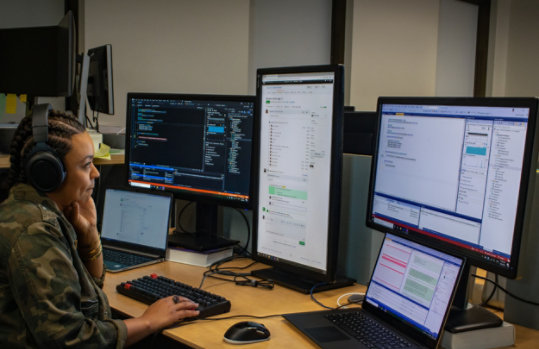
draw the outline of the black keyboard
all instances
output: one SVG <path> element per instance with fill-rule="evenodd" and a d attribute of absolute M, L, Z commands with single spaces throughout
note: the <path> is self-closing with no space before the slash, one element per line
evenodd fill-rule
<path fill-rule="evenodd" d="M 104 260 L 119 264 L 126 265 L 130 265 L 141 264 L 153 260 L 154 258 L 143 256 L 121 251 L 103 248 L 103 256 Z"/>
<path fill-rule="evenodd" d="M 231 306 L 230 301 L 222 297 L 188 285 L 162 276 L 158 276 L 154 273 L 149 276 L 145 276 L 131 281 L 123 282 L 116 286 L 117 291 L 122 294 L 147 304 L 151 304 L 159 299 L 173 295 L 183 296 L 200 305 L 197 309 L 201 313 L 195 318 L 204 318 L 210 316 L 229 312 Z"/>
<path fill-rule="evenodd" d="M 386 348 L 390 349 L 399 348 L 406 348 L 412 346 L 412 343 L 411 343 L 377 321 L 366 315 L 360 311 L 355 312 L 331 313 L 325 316 L 329 320 L 344 331 L 365 345 L 369 348 Z"/>

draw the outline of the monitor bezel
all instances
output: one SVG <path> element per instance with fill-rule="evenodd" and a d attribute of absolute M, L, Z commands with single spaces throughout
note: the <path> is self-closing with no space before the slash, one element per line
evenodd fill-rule
<path fill-rule="evenodd" d="M 14 28 L 0 28 L 0 40 L 3 52 L 0 56 L 0 93 L 28 94 L 30 98 L 41 96 L 52 97 L 64 96 L 69 97 L 73 94 L 75 87 L 76 49 L 76 30 L 74 16 L 71 11 L 67 11 L 57 25 L 49 26 Z"/>
<path fill-rule="evenodd" d="M 88 49 L 87 53 L 89 57 L 88 82 L 92 77 L 99 76 L 95 80 L 100 83 L 91 85 L 87 83 L 87 88 L 86 95 L 90 109 L 96 112 L 112 115 L 114 114 L 114 96 L 112 50 L 112 45 L 110 44 L 103 45 Z M 98 75 L 103 71 L 106 71 L 106 85 L 103 81 L 102 77 Z M 106 92 L 102 96 L 96 97 L 95 91 Z M 97 66 L 97 73 L 92 68 L 92 63 Z"/>
<path fill-rule="evenodd" d="M 330 189 L 328 221 L 326 272 L 286 260 L 278 260 L 258 253 L 258 237 L 259 185 L 260 179 L 258 175 L 260 163 L 260 141 L 256 145 L 254 150 L 255 160 L 253 166 L 255 166 L 254 187 L 255 198 L 253 212 L 253 228 L 252 259 L 274 267 L 283 271 L 321 282 L 330 282 L 335 281 L 337 274 L 337 259 L 340 223 L 340 216 L 342 168 L 343 120 L 344 110 L 344 69 L 342 65 L 318 65 L 313 66 L 262 68 L 257 70 L 257 100 L 255 112 L 255 137 L 260 140 L 262 104 L 261 79 L 263 75 L 277 74 L 316 73 L 330 72 L 334 73 L 333 110 L 333 120 L 330 173 Z"/>
<path fill-rule="evenodd" d="M 253 114 L 256 109 L 255 96 L 251 95 L 235 95 L 213 94 L 194 94 L 172 93 L 153 93 L 127 92 L 126 116 L 125 161 L 127 167 L 125 172 L 126 174 L 126 185 L 130 187 L 136 187 L 129 184 L 129 165 L 131 161 L 131 128 L 132 124 L 131 115 L 131 105 L 130 100 L 135 98 L 160 99 L 193 100 L 225 101 L 242 102 L 253 102 Z M 250 180 L 248 197 L 247 201 L 228 199 L 225 196 L 219 197 L 212 195 L 206 195 L 178 190 L 160 190 L 152 188 L 148 188 L 145 190 L 158 191 L 163 191 L 172 193 L 176 199 L 191 201 L 209 204 L 220 205 L 236 208 L 251 209 L 253 202 L 253 157 L 255 140 L 254 133 L 254 119 L 253 121 L 252 143 L 251 152 L 250 171 L 249 176 Z"/>
<path fill-rule="evenodd" d="M 530 184 L 535 175 L 535 165 L 537 160 L 538 145 L 536 140 L 538 136 L 537 122 L 538 104 L 538 99 L 531 97 L 525 98 L 503 97 L 379 97 L 377 105 L 378 120 L 375 141 L 374 153 L 372 160 L 366 219 L 367 226 L 384 233 L 390 233 L 408 238 L 445 251 L 466 257 L 468 263 L 475 266 L 509 278 L 514 278 L 517 274 L 521 240 L 526 224 L 526 204 L 528 200 Z M 373 203 L 375 182 L 379 149 L 379 134 L 381 119 L 381 108 L 383 104 L 443 105 L 458 106 L 510 107 L 521 107 L 530 109 L 523 159 L 523 168 L 521 178 L 511 253 L 511 260 L 507 268 L 486 261 L 481 254 L 445 241 L 410 230 L 405 232 L 399 229 L 393 229 L 376 223 L 371 215 Z"/>
<path fill-rule="evenodd" d="M 151 191 L 135 187 L 123 186 L 109 186 L 103 190 L 103 201 L 99 213 L 100 220 L 98 223 L 100 233 L 103 227 L 103 217 L 106 209 L 105 205 L 106 201 L 105 199 L 107 194 L 112 191 L 118 191 L 135 193 L 140 194 L 160 196 L 170 199 L 169 211 L 168 214 L 170 223 L 173 212 L 172 211 L 174 207 L 173 202 L 174 197 L 170 192 L 158 191 Z M 137 244 L 133 244 L 101 236 L 101 240 L 105 246 L 110 242 L 121 248 L 130 249 L 137 249 L 143 253 L 158 255 L 162 254 L 166 248 L 164 249 L 154 247 L 144 246 Z M 167 246 L 169 236 L 167 234 L 167 243 L 164 245 Z"/>

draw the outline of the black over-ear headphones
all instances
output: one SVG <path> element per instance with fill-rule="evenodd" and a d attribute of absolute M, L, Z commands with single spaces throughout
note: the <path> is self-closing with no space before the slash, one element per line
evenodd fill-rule
<path fill-rule="evenodd" d="M 66 173 L 62 162 L 56 151 L 47 144 L 48 138 L 48 114 L 52 107 L 50 104 L 36 104 L 32 110 L 32 131 L 35 144 L 26 157 L 25 156 L 24 168 L 28 182 L 41 192 L 49 192 L 53 191 L 61 185 L 65 178 Z"/>

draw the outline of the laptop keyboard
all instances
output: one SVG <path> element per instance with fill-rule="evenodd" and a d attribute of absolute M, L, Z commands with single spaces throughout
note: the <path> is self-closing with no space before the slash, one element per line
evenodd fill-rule
<path fill-rule="evenodd" d="M 136 255 L 129 253 L 121 251 L 108 249 L 103 249 L 103 257 L 105 261 L 123 265 L 128 266 L 140 264 L 153 260 L 155 258 L 145 257 L 147 256 Z"/>
<path fill-rule="evenodd" d="M 385 348 L 389 349 L 400 348 L 406 348 L 411 346 L 413 344 L 400 337 L 392 331 L 375 320 L 366 315 L 360 311 L 356 312 L 331 313 L 324 316 L 338 327 L 365 345 L 369 348 Z"/>
<path fill-rule="evenodd" d="M 116 287 L 117 292 L 147 304 L 150 304 L 161 298 L 173 295 L 183 296 L 199 304 L 198 309 L 200 312 L 197 318 L 203 318 L 224 313 L 229 312 L 231 305 L 229 301 L 223 297 L 208 292 L 168 278 L 154 274 L 149 275 L 131 281 L 123 282 Z"/>

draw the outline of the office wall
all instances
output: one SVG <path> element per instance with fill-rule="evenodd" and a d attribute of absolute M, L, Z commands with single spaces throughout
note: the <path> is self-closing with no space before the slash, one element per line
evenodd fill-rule
<path fill-rule="evenodd" d="M 489 42 L 489 58 L 487 86 L 487 94 L 493 96 L 539 96 L 539 47 L 537 43 L 539 39 L 539 23 L 536 19 L 539 15 L 539 2 L 535 0 L 492 0 L 491 31 Z"/>
<path fill-rule="evenodd" d="M 440 96 L 473 96 L 475 72 L 476 40 L 478 18 L 478 6 L 458 0 L 440 0 L 436 72 L 436 84 L 435 95 Z"/>
<path fill-rule="evenodd" d="M 325 64 L 330 64 L 332 0 L 251 0 L 250 52 L 249 69 L 249 94 L 256 94 L 256 68 L 268 67 Z"/>
<path fill-rule="evenodd" d="M 125 112 L 126 94 L 131 91 L 146 92 L 204 93 L 247 94 L 248 72 L 249 13 L 249 0 L 200 0 L 196 1 L 162 0 L 147 1 L 143 0 L 93 0 L 85 2 L 84 12 L 85 26 L 85 49 L 109 43 L 113 45 L 113 56 L 115 107 L 115 116 L 101 115 L 100 122 L 105 125 L 125 125 Z"/>
<path fill-rule="evenodd" d="M 512 0 L 510 8 L 507 63 L 505 96 L 539 96 L 539 23 L 537 19 L 539 18 L 539 1 L 535 0 Z"/>
<path fill-rule="evenodd" d="M 231 0 L 227 1 L 211 0 L 196 1 L 180 0 L 134 1 L 114 1 L 97 0 L 84 2 L 84 36 L 86 49 L 107 43 L 113 46 L 114 87 L 116 107 L 115 118 L 104 115 L 100 118 L 102 125 L 122 125 L 125 121 L 125 95 L 128 91 L 179 92 L 200 93 L 255 94 L 255 70 L 260 67 L 330 63 L 331 0 Z"/>
<path fill-rule="evenodd" d="M 436 70 L 439 6 L 439 1 L 425 0 L 380 0 L 376 1 L 366 0 L 354 0 L 352 37 L 350 85 L 350 104 L 355 106 L 359 110 L 375 110 L 377 98 L 381 95 L 434 95 L 436 86 Z"/>
<path fill-rule="evenodd" d="M 511 0 L 494 0 L 491 4 L 490 29 L 489 39 L 487 73 L 487 77 L 486 96 L 505 96 L 506 74 L 507 60 L 509 40 L 509 33 L 510 25 L 509 20 L 510 14 Z"/>

